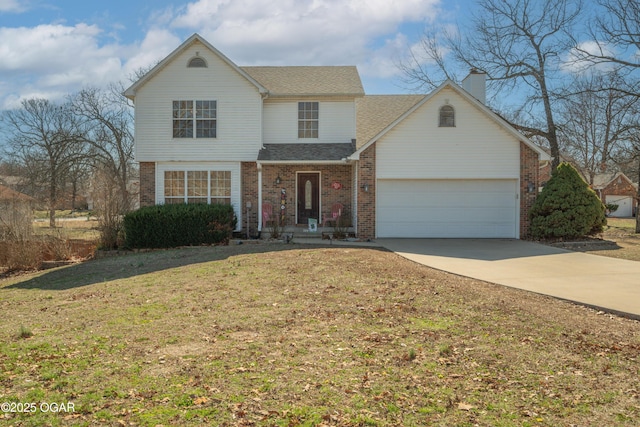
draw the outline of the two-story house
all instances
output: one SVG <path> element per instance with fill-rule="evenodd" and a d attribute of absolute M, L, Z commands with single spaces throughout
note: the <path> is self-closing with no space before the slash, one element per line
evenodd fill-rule
<path fill-rule="evenodd" d="M 484 74 L 472 73 L 463 83 L 465 89 L 449 81 L 428 95 L 365 95 L 357 69 L 353 66 L 239 67 L 196 33 L 124 92 L 135 104 L 135 156 L 140 165 L 140 206 L 167 203 L 230 203 L 238 216 L 238 230 L 249 228 L 251 232 L 262 229 L 266 215 L 282 217 L 287 225 L 306 227 L 312 218 L 320 223 L 336 214 L 334 206 L 340 206 L 339 215 L 346 218 L 360 238 L 391 237 L 488 237 L 517 238 L 527 233 L 527 214 L 537 192 L 538 162 L 549 157 L 484 105 Z"/>

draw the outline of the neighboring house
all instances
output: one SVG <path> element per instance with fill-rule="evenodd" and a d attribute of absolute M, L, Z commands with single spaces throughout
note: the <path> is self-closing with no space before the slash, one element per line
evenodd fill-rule
<path fill-rule="evenodd" d="M 13 190 L 7 186 L 0 184 L 0 201 L 4 203 L 5 202 L 12 202 L 17 201 L 29 204 L 35 205 L 37 202 L 37 200 L 30 196 L 20 192 Z"/>
<path fill-rule="evenodd" d="M 238 231 L 249 225 L 251 233 L 262 228 L 263 204 L 269 203 L 274 215 L 282 213 L 287 225 L 307 226 L 309 219 L 323 220 L 339 202 L 359 238 L 394 237 L 443 237 L 518 238 L 528 233 L 528 212 L 537 194 L 539 161 L 549 159 L 547 155 L 484 105 L 485 74 L 473 73 L 462 83 L 466 90 L 449 80 L 428 95 L 394 95 L 366 96 L 355 66 L 284 67 L 239 67 L 196 33 L 124 92 L 135 104 L 135 156 L 140 165 L 140 205 L 192 202 L 225 203 L 233 204 L 238 220 Z"/>
<path fill-rule="evenodd" d="M 621 172 L 615 173 L 601 174 L 594 176 L 594 181 L 593 188 L 604 203 L 618 205 L 618 209 L 608 215 L 612 217 L 631 217 L 636 215 L 637 209 L 638 184 L 633 183 L 625 174 Z"/>
<path fill-rule="evenodd" d="M 0 241 L 4 238 L 7 231 L 15 232 L 17 227 L 24 226 L 26 218 L 26 223 L 31 228 L 31 219 L 33 216 L 33 212 L 38 202 L 32 197 L 14 190 L 6 186 L 0 184 Z"/>

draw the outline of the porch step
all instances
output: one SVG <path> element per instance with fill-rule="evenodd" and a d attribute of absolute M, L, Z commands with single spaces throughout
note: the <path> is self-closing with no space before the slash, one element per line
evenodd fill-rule
<path fill-rule="evenodd" d="M 335 231 L 332 227 L 318 227 L 317 231 L 313 232 L 309 231 L 306 227 L 288 227 L 280 233 L 294 239 L 296 238 L 325 239 L 333 239 Z M 267 230 L 263 230 L 261 236 L 264 239 L 270 239 L 270 232 Z M 351 228 L 346 231 L 347 237 L 355 237 L 355 231 Z"/>

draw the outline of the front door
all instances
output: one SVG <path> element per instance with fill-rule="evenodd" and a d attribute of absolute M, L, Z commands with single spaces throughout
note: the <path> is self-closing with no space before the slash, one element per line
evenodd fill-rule
<path fill-rule="evenodd" d="M 300 224 L 307 225 L 309 217 L 320 221 L 319 214 L 319 173 L 298 173 L 297 198 L 297 223 Z"/>

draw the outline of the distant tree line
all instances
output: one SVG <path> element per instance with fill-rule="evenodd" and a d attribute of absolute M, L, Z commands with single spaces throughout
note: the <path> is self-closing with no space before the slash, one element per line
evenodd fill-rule
<path fill-rule="evenodd" d="M 105 246 L 115 246 L 119 227 L 118 218 L 131 209 L 136 195 L 131 193 L 130 181 L 136 174 L 133 159 L 133 108 L 122 95 L 123 85 L 113 85 L 106 89 L 86 88 L 60 102 L 36 98 L 23 100 L 19 108 L 4 111 L 0 116 L 0 130 L 5 141 L 1 170 L 22 177 L 22 191 L 41 200 L 47 206 L 50 227 L 55 227 L 56 209 L 63 195 L 70 192 L 73 207 L 80 187 L 91 194 L 101 227 L 111 227 Z"/>

